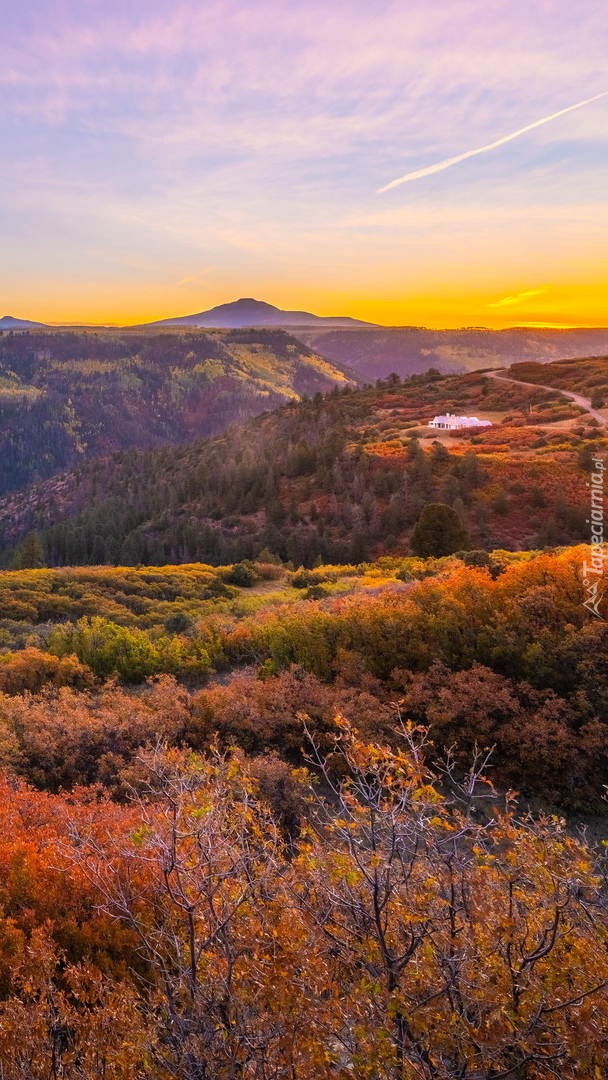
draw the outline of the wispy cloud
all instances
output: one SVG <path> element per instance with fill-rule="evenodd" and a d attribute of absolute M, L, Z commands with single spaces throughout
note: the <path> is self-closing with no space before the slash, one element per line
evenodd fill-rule
<path fill-rule="evenodd" d="M 185 277 L 175 283 L 176 286 L 181 286 L 189 284 L 199 284 L 202 278 L 217 268 L 217 266 L 210 266 L 200 271 L 194 275 Z"/>
<path fill-rule="evenodd" d="M 259 295 L 288 308 L 328 309 L 317 297 L 339 289 L 341 311 L 351 309 L 350 297 L 396 297 L 389 317 L 398 321 L 468 324 L 530 313 L 525 306 L 485 308 L 519 283 L 553 281 L 549 318 L 569 320 L 579 308 L 562 312 L 558 283 L 605 281 L 608 222 L 604 170 L 608 109 L 591 107 L 542 130 L 547 143 L 555 133 L 561 138 L 532 168 L 513 152 L 502 180 L 491 185 L 458 169 L 449 185 L 410 185 L 407 200 L 373 196 L 383 177 L 398 176 L 404 146 L 414 163 L 436 162 L 471 146 L 481 147 L 583 93 L 588 99 L 604 84 L 608 31 L 603 0 L 541 0 L 493 0 L 484 6 L 471 0 L 376 0 L 373 9 L 363 0 L 205 0 L 146 0 L 31 0 L 26 4 L 4 4 L 0 48 L 0 231 L 2 235 L 0 290 L 12 309 L 26 313 L 36 297 L 34 317 L 114 321 L 174 314 L 177 296 L 205 295 L 205 307 L 237 295 Z M 461 298 L 464 285 L 479 297 L 476 310 L 434 309 L 431 317 L 416 307 L 423 292 Z M 605 311 L 605 295 L 594 298 L 595 309 Z M 370 307 L 361 316 L 376 319 Z"/>
<path fill-rule="evenodd" d="M 533 322 L 525 321 L 516 323 L 518 327 L 540 329 L 574 329 L 583 325 L 580 321 L 575 323 L 540 322 Z"/>
<path fill-rule="evenodd" d="M 508 135 L 483 146 L 444 160 L 422 169 L 411 172 L 390 182 L 376 191 L 379 194 L 394 188 L 404 183 L 418 179 L 437 173 L 474 156 L 485 153 L 501 146 L 536 128 L 608 95 L 608 90 L 579 102 L 523 127 Z"/>
<path fill-rule="evenodd" d="M 503 298 L 498 301 L 488 304 L 487 307 L 492 308 L 498 308 L 511 306 L 520 304 L 532 297 L 541 295 L 547 292 L 551 286 L 544 286 L 535 289 L 527 290 Z"/>

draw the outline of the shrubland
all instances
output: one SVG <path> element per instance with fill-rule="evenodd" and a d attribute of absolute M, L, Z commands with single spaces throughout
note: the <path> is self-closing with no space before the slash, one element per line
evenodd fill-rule
<path fill-rule="evenodd" d="M 0 862 L 2 871 L 0 1055 L 6 1080 L 89 1077 L 197 1080 L 201 1077 L 343 1078 L 400 1080 L 563 1079 L 604 1075 L 608 1060 L 608 968 L 604 939 L 608 930 L 603 865 L 584 845 L 568 837 L 558 819 L 520 820 L 498 798 L 490 819 L 480 823 L 474 810 L 478 794 L 492 795 L 477 769 L 440 787 L 424 759 L 424 735 L 404 726 L 399 749 L 366 742 L 341 722 L 333 746 L 347 770 L 341 781 L 313 746 L 308 768 L 293 775 L 300 806 L 287 835 L 274 815 L 255 765 L 234 754 L 155 750 L 142 754 L 130 801 L 121 806 L 86 791 L 43 796 L 13 785 L 1 792 Z"/>
<path fill-rule="evenodd" d="M 294 766 L 301 762 L 303 716 L 323 746 L 337 714 L 345 715 L 368 738 L 392 739 L 399 715 L 427 727 L 438 759 L 451 749 L 462 768 L 477 746 L 493 746 L 492 768 L 497 784 L 575 810 L 602 811 L 607 765 L 608 704 L 605 624 L 586 615 L 580 568 L 589 551 L 584 546 L 552 553 L 468 552 L 440 559 L 395 558 L 358 566 L 324 566 L 290 573 L 274 563 L 234 567 L 90 568 L 4 572 L 4 595 L 26 597 L 30 622 L 4 620 L 5 652 L 0 658 L 0 705 L 5 765 L 29 781 L 51 790 L 102 780 L 117 790 L 140 750 L 157 737 L 201 751 L 215 740 L 254 755 L 276 753 Z M 241 575 L 254 579 L 241 587 L 224 583 Z"/>

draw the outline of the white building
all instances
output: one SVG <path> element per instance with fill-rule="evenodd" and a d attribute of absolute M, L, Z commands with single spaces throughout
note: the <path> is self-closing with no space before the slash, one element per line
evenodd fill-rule
<path fill-rule="evenodd" d="M 446 415 L 437 415 L 433 420 L 429 421 L 428 426 L 432 428 L 447 430 L 455 430 L 469 428 L 483 428 L 492 426 L 491 422 L 487 420 L 480 420 L 476 417 L 457 416 L 452 414 L 447 413 Z"/>

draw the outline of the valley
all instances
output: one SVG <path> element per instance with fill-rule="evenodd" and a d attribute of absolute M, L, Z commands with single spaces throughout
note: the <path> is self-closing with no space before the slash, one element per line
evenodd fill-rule
<path fill-rule="evenodd" d="M 5 564 L 10 561 L 27 533 L 39 533 L 48 565 L 115 563 L 154 564 L 200 561 L 220 564 L 259 557 L 263 550 L 295 564 L 355 562 L 408 551 L 408 538 L 424 506 L 437 501 L 457 509 L 474 547 L 518 549 L 580 542 L 586 538 L 586 495 L 582 473 L 592 452 L 601 452 L 608 443 L 599 422 L 557 390 L 491 378 L 491 374 L 444 375 L 433 370 L 401 382 L 397 377 L 358 390 L 345 380 L 327 395 L 286 405 L 209 439 L 178 446 L 121 450 L 108 457 L 87 459 L 77 468 L 0 501 L 0 524 Z M 570 377 L 555 372 L 560 384 L 608 386 L 608 359 L 594 358 L 570 364 Z M 427 424 L 440 411 L 474 413 L 493 422 L 488 429 L 438 433 Z M 551 379 L 552 364 L 542 366 L 543 379 Z"/>
<path fill-rule="evenodd" d="M 221 431 L 231 424 L 274 408 L 284 402 L 357 381 L 359 377 L 326 360 L 279 329 L 249 331 L 116 331 L 95 329 L 90 331 L 46 331 L 0 334 L 0 495 L 114 450 L 174 444 Z"/>
<path fill-rule="evenodd" d="M 336 363 L 344 362 L 367 379 L 386 378 L 393 372 L 404 378 L 432 367 L 444 372 L 465 372 L 526 362 L 545 363 L 608 353 L 608 329 L 542 329 L 521 327 L 501 330 L 474 327 L 446 330 L 433 330 L 423 327 L 404 327 L 346 328 L 342 329 L 294 328 L 293 333 L 302 341 Z"/>

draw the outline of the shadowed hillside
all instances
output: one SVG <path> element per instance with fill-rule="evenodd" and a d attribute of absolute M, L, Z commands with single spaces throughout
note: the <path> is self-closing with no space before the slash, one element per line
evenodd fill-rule
<path fill-rule="evenodd" d="M 454 372 L 501 366 L 528 360 L 545 363 L 561 358 L 581 357 L 608 352 L 608 329 L 538 330 L 523 328 L 495 331 L 486 329 L 466 328 L 459 330 L 431 330 L 421 327 L 397 327 L 393 328 L 323 330 L 319 329 L 293 329 L 296 337 L 337 363 L 346 363 L 366 379 L 386 378 L 392 371 L 403 377 L 435 367 L 442 371 Z"/>
<path fill-rule="evenodd" d="M 94 331 L 0 334 L 0 495 L 73 466 L 79 461 L 115 450 L 177 443 L 218 432 L 228 425 L 277 406 L 348 381 L 348 374 L 281 330 L 205 332 L 196 330 L 165 332 Z"/>

